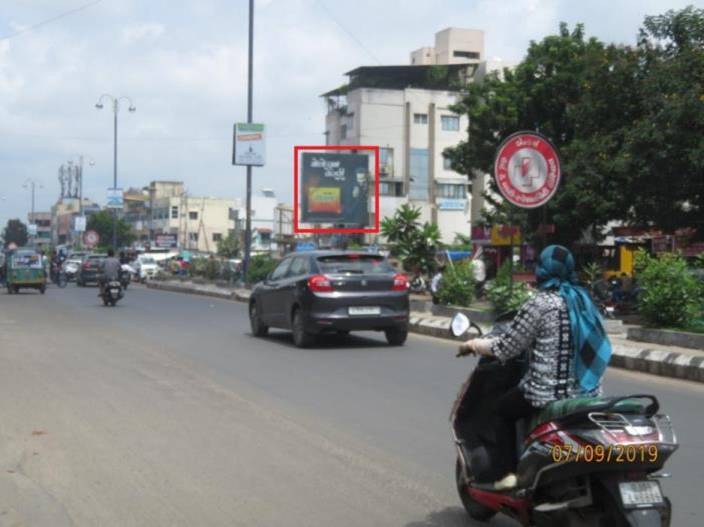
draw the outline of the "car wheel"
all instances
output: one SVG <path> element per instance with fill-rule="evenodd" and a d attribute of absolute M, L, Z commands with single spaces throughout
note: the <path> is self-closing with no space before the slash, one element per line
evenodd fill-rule
<path fill-rule="evenodd" d="M 305 331 L 304 320 L 303 315 L 300 309 L 295 309 L 292 319 L 292 324 L 293 340 L 295 345 L 300 348 L 305 348 L 311 345 L 314 339 L 313 335 Z"/>
<path fill-rule="evenodd" d="M 263 324 L 259 315 L 256 303 L 255 301 L 250 304 L 249 311 L 250 323 L 252 334 L 257 337 L 261 337 L 265 336 L 268 332 L 269 327 Z"/>
<path fill-rule="evenodd" d="M 408 332 L 407 330 L 394 328 L 385 330 L 386 339 L 389 345 L 396 346 L 400 346 L 404 344 L 407 338 Z"/>
<path fill-rule="evenodd" d="M 46 286 L 45 285 L 41 285 L 43 286 L 40 286 L 40 292 L 41 294 L 45 294 L 46 290 Z"/>

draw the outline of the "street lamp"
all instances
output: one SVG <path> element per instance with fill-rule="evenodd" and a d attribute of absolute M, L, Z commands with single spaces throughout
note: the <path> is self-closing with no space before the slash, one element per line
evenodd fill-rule
<path fill-rule="evenodd" d="M 27 189 L 31 189 L 31 204 L 30 225 L 35 225 L 36 229 L 35 208 L 35 190 L 37 186 L 41 189 L 43 186 L 41 183 L 31 178 L 28 178 L 23 185 L 23 188 Z M 33 228 L 31 236 L 33 244 L 34 246 L 35 232 Z"/>
<path fill-rule="evenodd" d="M 107 100 L 111 102 L 114 115 L 114 158 L 113 185 L 113 189 L 117 189 L 117 146 L 118 124 L 118 115 L 120 107 L 120 101 L 125 101 L 129 104 L 128 111 L 132 113 L 136 111 L 136 108 L 129 97 L 122 96 L 120 97 L 115 97 L 109 94 L 102 94 L 95 106 L 100 111 L 103 107 L 103 100 Z M 116 209 L 113 209 L 113 228 L 112 243 L 113 249 L 117 250 L 117 213 Z"/>

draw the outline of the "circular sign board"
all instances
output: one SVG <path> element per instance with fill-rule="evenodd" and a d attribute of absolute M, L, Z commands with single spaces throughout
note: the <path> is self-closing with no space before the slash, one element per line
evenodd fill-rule
<path fill-rule="evenodd" d="M 535 208 L 543 205 L 548 202 L 558 188 L 561 176 L 560 160 L 555 148 L 547 139 L 538 133 L 526 131 L 514 133 L 503 141 L 498 150 L 495 161 L 494 174 L 497 185 L 502 195 L 512 204 L 522 208 Z"/>
<path fill-rule="evenodd" d="M 84 244 L 88 246 L 93 247 L 97 245 L 100 239 L 100 238 L 97 232 L 93 230 L 88 230 L 90 231 L 86 231 L 83 237 Z"/>

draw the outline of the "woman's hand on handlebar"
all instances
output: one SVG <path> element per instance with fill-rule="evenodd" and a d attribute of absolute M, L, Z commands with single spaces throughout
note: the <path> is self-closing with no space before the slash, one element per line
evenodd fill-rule
<path fill-rule="evenodd" d="M 456 356 L 460 357 L 472 354 L 491 356 L 491 347 L 495 339 L 487 338 L 474 338 L 476 339 L 471 339 L 461 344 Z"/>

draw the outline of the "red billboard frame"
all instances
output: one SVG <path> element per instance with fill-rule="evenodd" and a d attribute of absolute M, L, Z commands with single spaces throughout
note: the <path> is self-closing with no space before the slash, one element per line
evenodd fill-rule
<path fill-rule="evenodd" d="M 375 234 L 380 232 L 380 197 L 379 193 L 380 183 L 380 147 L 369 145 L 323 145 L 319 146 L 311 145 L 296 145 L 294 148 L 294 201 L 293 205 L 294 209 L 294 214 L 293 231 L 297 234 Z M 374 226 L 366 228 L 302 228 L 299 224 L 299 160 L 301 151 L 318 151 L 320 150 L 332 150 L 337 151 L 352 150 L 356 151 L 361 150 L 365 150 L 374 152 L 374 184 L 375 192 L 374 201 L 375 205 L 374 220 Z"/>

